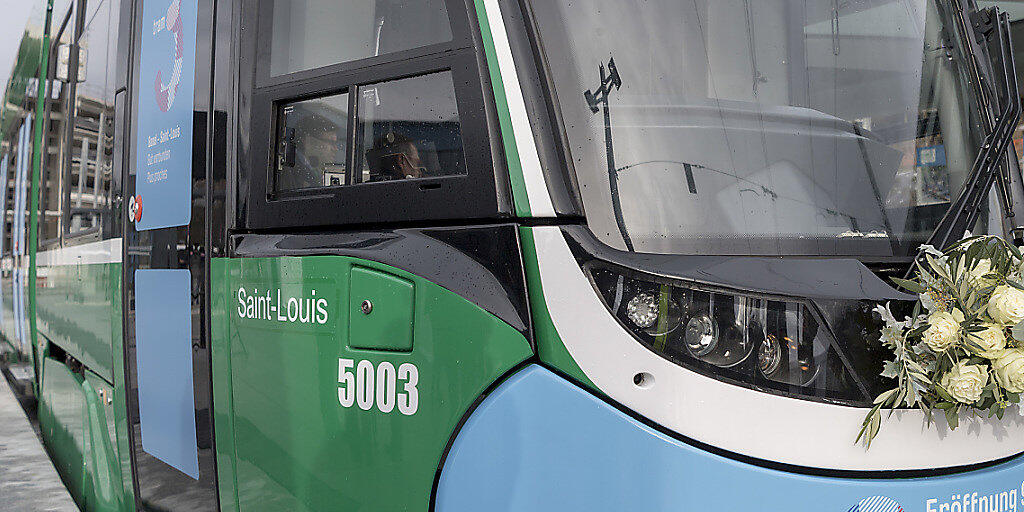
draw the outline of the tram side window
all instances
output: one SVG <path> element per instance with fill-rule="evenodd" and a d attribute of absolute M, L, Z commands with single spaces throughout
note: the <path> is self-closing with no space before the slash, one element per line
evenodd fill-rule
<path fill-rule="evenodd" d="M 70 154 L 66 137 L 71 122 L 69 114 L 72 88 L 69 83 L 71 66 L 69 49 L 74 37 L 74 20 L 77 15 L 77 2 L 73 2 L 61 16 L 53 18 L 69 20 L 61 24 L 61 28 L 52 45 L 49 59 L 51 67 L 47 86 L 44 146 L 48 149 L 43 152 L 41 208 L 43 214 L 40 222 L 39 247 L 50 247 L 59 243 L 63 223 L 61 214 L 63 181 L 65 177 L 61 170 L 70 165 L 67 161 Z"/>
<path fill-rule="evenodd" d="M 276 76 L 387 54 L 450 41 L 452 33 L 444 0 L 384 0 L 353 2 L 339 2 L 335 0 L 274 0 L 271 8 L 272 32 L 270 58 L 270 75 Z"/>
<path fill-rule="evenodd" d="M 66 206 L 70 211 L 68 233 L 73 235 L 92 233 L 99 234 L 103 223 L 111 205 L 112 157 L 113 147 L 114 89 L 113 71 L 116 36 L 112 27 L 116 27 L 116 9 L 111 9 L 111 0 L 102 0 L 78 39 L 79 53 L 78 84 L 75 89 L 74 117 L 70 150 L 70 166 L 65 169 L 68 186 L 65 196 Z"/>
<path fill-rule="evenodd" d="M 366 86 L 360 89 L 357 134 L 360 150 L 357 156 L 362 159 L 359 173 L 353 178 L 359 182 L 371 182 L 436 177 L 467 174 L 463 151 L 460 121 L 450 71 Z"/>
<path fill-rule="evenodd" d="M 327 97 L 288 103 L 282 106 L 279 111 L 277 190 L 283 191 L 345 184 L 347 154 L 346 149 L 346 137 L 348 122 L 348 93 L 343 93 Z"/>
<path fill-rule="evenodd" d="M 278 114 L 276 187 L 278 191 L 411 179 L 435 178 L 467 174 L 461 134 L 461 126 L 451 73 L 446 71 L 357 87 L 357 112 L 349 113 L 349 93 L 282 104 Z M 354 153 L 345 150 L 350 117 L 355 117 Z M 348 172 L 348 162 L 355 160 L 355 173 Z"/>

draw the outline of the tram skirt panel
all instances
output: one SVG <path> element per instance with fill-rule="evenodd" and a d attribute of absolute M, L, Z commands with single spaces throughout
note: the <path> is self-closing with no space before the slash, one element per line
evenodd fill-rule
<path fill-rule="evenodd" d="M 991 510 L 1017 510 L 1024 490 L 1024 460 L 1019 459 L 982 470 L 943 477 L 896 480 L 864 480 L 820 477 L 784 472 L 747 464 L 706 452 L 663 434 L 639 422 L 546 369 L 530 365 L 496 389 L 469 418 L 452 446 L 438 484 L 435 509 L 439 512 L 492 511 L 628 510 L 659 511 L 702 510 L 750 510 L 795 512 L 901 510 L 912 512 L 938 511 L 941 505 L 951 506 L 951 496 L 967 494 L 967 507 L 992 504 Z"/>

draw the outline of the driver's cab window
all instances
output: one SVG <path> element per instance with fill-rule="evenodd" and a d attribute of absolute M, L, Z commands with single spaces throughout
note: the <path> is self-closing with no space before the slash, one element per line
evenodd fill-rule
<path fill-rule="evenodd" d="M 351 3 L 334 0 L 246 0 L 242 26 L 257 28 L 243 31 L 240 90 L 251 90 L 250 128 L 252 135 L 251 158 L 239 181 L 248 195 L 243 216 L 248 228 L 260 228 L 495 217 L 507 211 L 510 199 L 506 180 L 497 178 L 491 153 L 492 121 L 484 99 L 486 73 L 481 70 L 470 5 L 459 0 L 369 0 Z"/>
<path fill-rule="evenodd" d="M 276 187 L 277 191 L 297 190 L 344 184 L 347 164 L 346 139 L 349 106 L 347 92 L 331 96 L 283 104 L 279 109 L 278 121 Z"/>
<path fill-rule="evenodd" d="M 459 115 L 450 71 L 356 87 L 356 112 L 351 112 L 349 91 L 325 97 L 280 104 L 278 111 L 276 191 L 284 191 L 390 181 L 432 178 L 466 174 Z M 355 119 L 351 152 L 346 149 L 351 116 Z"/>
<path fill-rule="evenodd" d="M 361 88 L 359 99 L 359 122 L 356 133 L 361 164 L 355 177 L 361 182 L 369 182 L 436 177 L 466 174 L 466 169 L 461 138 L 460 121 L 450 72 L 444 72 L 378 84 Z"/>

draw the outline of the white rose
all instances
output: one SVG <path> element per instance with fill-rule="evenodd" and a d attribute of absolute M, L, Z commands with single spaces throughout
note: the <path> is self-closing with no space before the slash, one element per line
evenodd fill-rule
<path fill-rule="evenodd" d="M 997 322 L 1006 325 L 1015 325 L 1024 319 L 1024 292 L 1008 285 L 1001 285 L 996 287 L 991 296 L 988 303 L 987 310 L 990 317 Z"/>
<path fill-rule="evenodd" d="M 968 338 L 971 343 L 967 345 L 968 349 L 974 354 L 990 359 L 996 359 L 1006 347 L 1006 338 L 1001 326 L 993 324 L 987 324 L 985 330 L 968 334 Z"/>
<path fill-rule="evenodd" d="M 1012 393 L 1019 393 L 1024 392 L 1024 349 L 1007 349 L 996 359 L 992 363 L 997 382 L 1006 390 Z"/>
<path fill-rule="evenodd" d="M 979 400 L 984 389 L 988 382 L 989 377 L 986 367 L 979 365 L 969 365 L 964 361 L 960 361 L 941 378 L 941 385 L 954 399 L 961 403 L 972 404 Z"/>
<path fill-rule="evenodd" d="M 944 352 L 953 346 L 959 340 L 960 330 L 960 323 L 964 321 L 964 314 L 957 309 L 953 309 L 951 312 L 939 311 L 928 316 L 927 321 L 929 326 L 923 334 L 923 342 L 936 353 Z"/>

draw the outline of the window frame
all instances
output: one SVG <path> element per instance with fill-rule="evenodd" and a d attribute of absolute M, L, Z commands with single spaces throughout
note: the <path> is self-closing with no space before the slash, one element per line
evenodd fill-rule
<path fill-rule="evenodd" d="M 78 126 L 79 84 L 86 82 L 79 80 L 80 58 L 76 58 L 74 62 L 75 78 L 68 108 L 69 140 L 67 160 L 67 166 L 61 170 L 63 181 L 66 185 L 63 191 L 61 211 L 64 219 L 62 234 L 66 243 L 73 240 L 75 245 L 111 238 L 113 231 L 114 216 L 111 190 L 107 191 L 109 199 L 105 207 L 76 207 L 71 204 L 71 175 L 74 170 L 73 149 L 74 131 Z M 74 36 L 73 51 L 80 52 L 83 37 L 91 30 L 101 7 L 107 7 L 106 38 L 103 42 L 102 51 L 109 49 L 112 38 L 116 38 L 119 27 L 114 21 L 119 17 L 112 16 L 115 0 L 100 0 L 82 8 L 83 16 L 80 27 Z M 88 228 L 72 231 L 72 217 L 83 212 L 94 215 L 94 225 Z M 116 125 L 116 113 L 112 110 L 115 95 L 112 82 L 106 90 L 112 93 L 109 98 L 102 98 L 111 100 L 111 122 Z M 102 140 L 97 140 L 97 165 L 102 159 L 99 155 L 104 149 Z M 108 66 L 104 71 L 104 79 L 112 79 L 112 67 Z M 102 127 L 97 128 L 105 137 L 114 135 L 114 125 L 109 133 L 104 132 Z M 88 179 L 88 171 L 85 176 L 79 175 L 79 180 Z M 103 179 L 98 171 L 94 176 Z M 111 167 L 113 164 L 113 154 L 111 154 Z M 111 187 L 113 187 L 113 178 L 111 177 Z M 90 1 L 84 0 L 83 5 Z"/>
<path fill-rule="evenodd" d="M 70 98 L 74 93 L 72 73 L 77 74 L 77 66 L 73 58 L 69 58 L 68 75 L 68 82 L 59 81 L 56 77 L 59 50 L 62 38 L 69 32 L 70 51 L 74 51 L 77 44 L 79 18 L 81 18 L 81 1 L 71 0 L 61 18 L 57 30 L 51 35 L 50 46 L 44 50 L 49 53 L 47 75 L 47 83 L 45 84 L 43 142 L 44 146 L 49 143 L 49 132 L 53 109 L 64 107 L 58 133 L 57 150 L 52 157 L 57 159 L 57 166 L 53 177 L 49 171 L 49 151 L 42 151 L 40 165 L 40 196 L 39 210 L 40 220 L 37 227 L 38 250 L 45 250 L 59 247 L 67 236 L 67 225 L 65 217 L 64 187 L 66 187 L 65 164 L 70 154 L 67 144 L 72 116 L 69 112 L 71 101 L 61 102 L 60 98 L 53 99 L 54 82 L 61 82 L 61 94 L 67 94 Z M 46 210 L 52 207 L 58 214 L 55 237 L 45 238 Z M 53 193 L 57 204 L 51 204 L 50 191 L 46 186 L 48 182 L 57 190 Z"/>
<path fill-rule="evenodd" d="M 252 230 L 297 227 L 315 227 L 463 219 L 491 219 L 508 215 L 511 210 L 507 178 L 501 180 L 504 165 L 492 152 L 497 123 L 484 91 L 490 89 L 483 63 L 475 48 L 475 18 L 469 17 L 470 5 L 463 0 L 444 0 L 451 28 L 452 41 L 271 77 L 269 73 L 270 45 L 259 42 L 261 33 L 270 38 L 272 1 L 242 0 L 242 50 L 239 56 L 240 156 L 238 161 L 239 227 Z M 358 99 L 360 87 L 438 72 L 451 72 L 459 118 L 467 174 L 284 191 L 274 191 L 278 113 L 280 104 L 349 92 L 349 124 L 346 135 L 346 165 L 351 174 L 355 161 L 355 131 L 358 126 Z"/>

